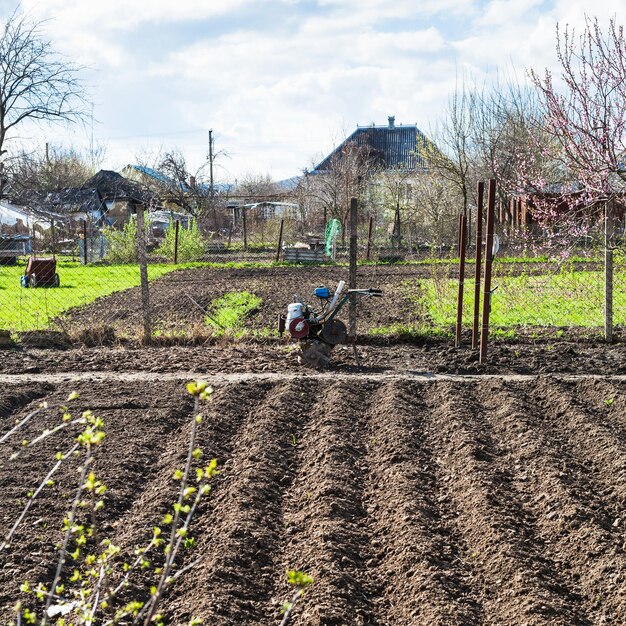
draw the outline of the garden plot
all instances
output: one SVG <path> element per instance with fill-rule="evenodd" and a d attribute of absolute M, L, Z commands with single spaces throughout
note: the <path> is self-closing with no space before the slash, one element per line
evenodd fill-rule
<path fill-rule="evenodd" d="M 626 602 L 623 595 L 626 571 L 626 447 L 624 383 L 618 380 L 545 378 L 426 381 L 404 376 L 361 379 L 348 373 L 340 378 L 325 375 L 219 382 L 200 429 L 200 443 L 206 458 L 217 457 L 221 472 L 191 527 L 196 546 L 182 553 L 181 566 L 197 562 L 176 581 L 166 597 L 163 614 L 170 624 L 187 624 L 192 615 L 214 625 L 279 623 L 279 606 L 292 595 L 285 578 L 286 569 L 304 569 L 316 579 L 294 611 L 293 624 L 541 625 L 626 623 Z M 95 471 L 109 488 L 97 527 L 125 551 L 145 542 L 176 496 L 171 476 L 185 454 L 192 404 L 181 380 L 116 380 L 4 384 L 0 397 L 1 433 L 44 399 L 50 408 L 37 415 L 17 439 L 3 446 L 0 473 L 0 533 L 4 536 L 24 495 L 41 479 L 70 435 L 57 434 L 9 462 L 11 452 L 22 450 L 21 441 L 59 422 L 58 407 L 73 389 L 80 393 L 75 410 L 91 409 L 104 419 L 107 437 L 96 455 Z M 0 612 L 6 619 L 20 595 L 20 583 L 49 577 L 62 519 L 77 479 L 76 467 L 67 466 L 37 500 L 9 551 L 2 552 Z"/>
<path fill-rule="evenodd" d="M 224 299 L 244 292 L 260 299 L 260 304 L 236 327 L 236 334 L 265 337 L 277 335 L 277 316 L 284 313 L 296 293 L 313 306 L 318 304 L 312 294 L 315 287 L 324 285 L 333 290 L 340 280 L 348 280 L 348 268 L 343 266 L 303 267 L 276 266 L 260 268 L 200 268 L 175 271 L 151 282 L 150 302 L 153 327 L 156 335 L 182 340 L 215 334 L 215 325 L 208 321 L 204 310 L 213 316 Z M 514 334 L 547 335 L 554 329 L 581 328 L 599 332 L 602 326 L 603 278 L 598 266 L 592 262 L 563 265 L 545 262 L 502 262 L 494 265 L 492 321 L 494 335 L 510 337 Z M 454 264 L 433 262 L 413 265 L 366 265 L 358 269 L 358 286 L 382 288 L 383 299 L 363 299 L 359 307 L 358 334 L 385 337 L 402 337 L 428 334 L 451 335 L 456 320 L 457 268 Z M 71 311 L 63 325 L 78 328 L 111 325 L 118 336 L 132 338 L 141 333 L 143 320 L 141 290 L 135 286 Z M 617 271 L 615 281 L 615 324 L 626 324 L 626 273 Z M 464 324 L 469 329 L 473 316 L 473 266 L 467 265 Z"/>

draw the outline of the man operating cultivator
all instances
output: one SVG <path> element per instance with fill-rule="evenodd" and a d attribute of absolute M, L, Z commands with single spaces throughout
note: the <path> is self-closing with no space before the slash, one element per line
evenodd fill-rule
<path fill-rule="evenodd" d="M 382 291 L 376 288 L 362 289 L 349 289 L 344 292 L 345 281 L 340 281 L 335 292 L 331 297 L 328 287 L 319 287 L 314 290 L 314 296 L 319 299 L 321 309 L 316 311 L 297 296 L 289 306 L 287 316 L 279 316 L 279 331 L 281 335 L 286 329 L 292 338 L 299 340 L 301 347 L 299 362 L 303 365 L 315 368 L 321 368 L 328 365 L 333 347 L 346 342 L 347 336 L 347 330 L 345 324 L 337 318 L 339 312 L 352 296 L 359 298 L 364 297 L 382 297 Z"/>

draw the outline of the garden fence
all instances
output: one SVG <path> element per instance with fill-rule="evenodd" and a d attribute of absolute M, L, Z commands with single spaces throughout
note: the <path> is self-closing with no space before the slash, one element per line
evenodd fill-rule
<path fill-rule="evenodd" d="M 148 321 L 152 338 L 193 341 L 229 331 L 228 322 L 220 321 L 223 309 L 242 310 L 248 317 L 235 323 L 235 332 L 269 338 L 277 334 L 275 321 L 296 294 L 310 301 L 313 289 L 323 283 L 332 288 L 340 279 L 347 279 L 348 233 L 336 237 L 334 262 L 327 256 L 323 233 L 310 230 L 294 218 L 275 216 L 239 221 L 226 231 L 212 232 L 200 223 L 172 224 L 159 235 L 148 220 L 145 225 L 147 291 L 142 292 L 138 240 L 142 240 L 135 219 L 120 229 L 89 233 L 86 239 L 78 232 L 72 244 L 56 250 L 56 268 L 61 286 L 44 285 L 34 288 L 21 286 L 29 255 L 26 244 L 7 237 L 0 239 L 0 327 L 5 345 L 14 340 L 35 344 L 71 339 L 93 343 L 141 339 Z M 560 241 L 557 245 L 535 234 L 506 232 L 499 226 L 500 248 L 493 262 L 492 335 L 508 338 L 519 336 L 556 339 L 584 335 L 601 337 L 604 320 L 604 284 L 603 245 L 600 235 L 592 233 L 581 240 Z M 417 334 L 452 336 L 456 318 L 458 283 L 458 249 L 453 237 L 434 239 L 428 229 L 406 228 L 399 236 L 364 216 L 358 227 L 359 285 L 380 287 L 385 291 L 384 304 L 364 302 L 358 330 L 362 336 L 401 336 Z M 613 296 L 615 329 L 626 326 L 626 259 L 619 246 L 615 253 Z M 463 314 L 464 341 L 468 340 L 473 318 L 474 240 L 470 234 L 466 263 Z M 255 298 L 228 300 L 236 293 L 246 293 Z M 52 256 L 52 250 L 37 250 L 37 256 Z"/>

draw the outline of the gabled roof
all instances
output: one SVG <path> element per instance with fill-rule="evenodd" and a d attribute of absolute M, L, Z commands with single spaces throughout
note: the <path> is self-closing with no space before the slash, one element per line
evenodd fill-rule
<path fill-rule="evenodd" d="M 298 185 L 303 178 L 302 176 L 296 176 L 278 181 L 274 184 L 278 187 L 283 190 L 291 191 L 297 188 Z"/>
<path fill-rule="evenodd" d="M 430 142 L 425 135 L 414 125 L 405 125 L 395 126 L 395 117 L 389 117 L 389 122 L 387 126 L 360 126 L 341 144 L 314 168 L 313 173 L 319 173 L 330 170 L 336 159 L 340 159 L 346 147 L 353 146 L 369 149 L 370 155 L 383 169 L 388 170 L 394 169 L 411 170 L 425 167 L 423 160 L 419 153 L 419 149 Z"/>
<path fill-rule="evenodd" d="M 137 183 L 126 178 L 114 171 L 108 170 L 101 170 L 82 185 L 81 190 L 96 190 L 103 200 L 118 200 L 125 199 L 143 202 L 147 200 L 146 194 Z"/>
<path fill-rule="evenodd" d="M 184 183 L 175 181 L 171 178 L 161 172 L 150 167 L 135 164 L 131 164 L 126 167 L 132 168 L 143 175 L 153 179 L 157 182 L 169 186 L 173 186 L 177 185 L 184 190 L 188 190 L 188 186 Z"/>

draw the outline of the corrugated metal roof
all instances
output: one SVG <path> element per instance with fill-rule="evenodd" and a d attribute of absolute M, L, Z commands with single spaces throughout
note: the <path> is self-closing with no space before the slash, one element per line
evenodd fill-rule
<path fill-rule="evenodd" d="M 398 169 L 411 170 L 424 167 L 423 159 L 419 154 L 419 148 L 428 144 L 430 140 L 414 125 L 404 125 L 396 126 L 390 119 L 390 124 L 386 126 L 371 126 L 359 127 L 340 145 L 314 168 L 313 173 L 319 173 L 329 170 L 336 159 L 341 158 L 344 148 L 351 145 L 369 149 L 372 159 L 385 169 Z"/>

